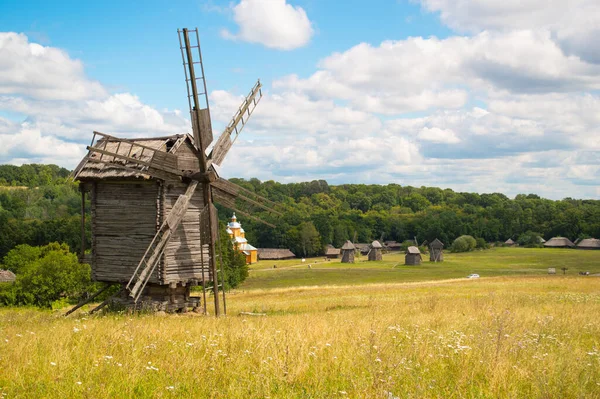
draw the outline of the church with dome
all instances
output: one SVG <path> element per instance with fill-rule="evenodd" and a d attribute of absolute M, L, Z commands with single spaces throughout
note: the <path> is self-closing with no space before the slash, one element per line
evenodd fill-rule
<path fill-rule="evenodd" d="M 237 220 L 235 213 L 234 213 L 231 219 L 231 222 L 228 223 L 226 232 L 228 233 L 232 241 L 234 248 L 244 254 L 246 258 L 246 263 L 249 264 L 256 263 L 258 259 L 258 254 L 257 249 L 248 243 L 245 237 L 245 232 L 241 225 Z"/>

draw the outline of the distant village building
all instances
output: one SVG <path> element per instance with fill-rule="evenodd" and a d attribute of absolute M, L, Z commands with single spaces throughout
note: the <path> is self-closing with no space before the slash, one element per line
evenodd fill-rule
<path fill-rule="evenodd" d="M 370 251 L 368 253 L 368 260 L 371 261 L 381 261 L 382 259 L 382 246 L 380 242 L 376 240 L 371 243 L 370 247 Z"/>
<path fill-rule="evenodd" d="M 421 263 L 422 257 L 419 248 L 415 246 L 409 246 L 407 249 L 405 257 L 405 264 L 408 265 L 420 265 Z"/>
<path fill-rule="evenodd" d="M 385 247 L 390 251 L 401 251 L 402 249 L 402 244 L 395 241 L 386 241 L 385 243 Z"/>
<path fill-rule="evenodd" d="M 437 238 L 429 244 L 430 250 L 430 261 L 435 262 L 442 262 L 443 260 L 443 248 L 444 244 L 438 239 Z"/>
<path fill-rule="evenodd" d="M 257 249 L 248 243 L 245 237 L 245 232 L 241 225 L 237 220 L 235 213 L 234 213 L 231 219 L 231 222 L 228 223 L 226 232 L 228 233 L 232 241 L 234 248 L 235 249 L 243 253 L 246 257 L 246 263 L 249 264 L 256 263 L 258 260 L 258 253 Z"/>
<path fill-rule="evenodd" d="M 4 270 L 0 269 L 0 283 L 11 283 L 15 281 L 16 280 L 16 276 L 15 275 L 12 271 L 8 270 Z"/>
<path fill-rule="evenodd" d="M 568 238 L 562 237 L 554 237 L 549 240 L 543 244 L 545 246 L 543 247 L 554 248 L 572 248 L 575 246 Z"/>
<path fill-rule="evenodd" d="M 341 251 L 339 248 L 336 248 L 331 245 L 328 245 L 325 251 L 325 256 L 329 259 L 335 259 L 339 258 Z"/>
<path fill-rule="evenodd" d="M 503 243 L 507 246 L 514 246 L 517 244 L 510 238 Z"/>
<path fill-rule="evenodd" d="M 342 257 L 341 262 L 344 263 L 354 263 L 355 250 L 355 246 L 354 245 L 350 240 L 347 240 L 345 244 L 341 247 Z"/>
<path fill-rule="evenodd" d="M 585 249 L 592 250 L 597 249 L 595 250 L 600 250 L 600 239 L 588 238 L 589 239 L 584 239 L 580 241 L 577 245 L 578 250 L 579 249 Z"/>
<path fill-rule="evenodd" d="M 371 244 L 363 243 L 356 243 L 358 244 L 354 244 L 356 250 L 358 250 L 361 254 L 362 255 L 367 255 L 369 252 L 371 248 Z"/>
<path fill-rule="evenodd" d="M 265 248 L 257 248 L 258 256 L 258 260 L 281 260 L 292 259 L 296 257 L 289 249 Z"/>

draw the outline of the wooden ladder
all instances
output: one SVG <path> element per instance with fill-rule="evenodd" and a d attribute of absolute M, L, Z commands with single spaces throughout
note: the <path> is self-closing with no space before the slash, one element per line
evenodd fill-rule
<path fill-rule="evenodd" d="M 189 204 L 198 184 L 198 181 L 192 181 L 188 186 L 185 193 L 179 196 L 171 211 L 157 232 L 144 254 L 126 287 L 129 292 L 129 296 L 133 298 L 136 304 L 156 267 L 160 261 L 161 257 L 172 234 L 177 228 L 183 219 L 187 211 Z"/>

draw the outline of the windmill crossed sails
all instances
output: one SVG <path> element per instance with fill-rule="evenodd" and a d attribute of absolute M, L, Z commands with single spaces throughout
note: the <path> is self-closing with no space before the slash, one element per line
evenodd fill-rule
<path fill-rule="evenodd" d="M 274 227 L 269 223 L 251 215 L 237 207 L 240 200 L 274 214 L 282 215 L 274 209 L 275 203 L 218 176 L 214 166 L 221 164 L 262 97 L 260 80 L 256 83 L 214 145 L 207 156 L 206 151 L 213 141 L 211 121 L 198 30 L 184 29 L 178 32 L 186 82 L 194 142 L 198 159 L 199 170 L 180 170 L 177 165 L 178 159 L 174 154 L 148 147 L 133 141 L 95 132 L 91 145 L 87 147 L 88 153 L 74 172 L 75 176 L 89 162 L 99 162 L 145 174 L 160 179 L 179 179 L 188 185 L 184 194 L 180 195 L 151 242 L 126 286 L 129 296 L 137 302 L 158 263 L 172 234 L 177 228 L 185 215 L 192 196 L 202 193 L 204 206 L 200 214 L 200 238 L 202 245 L 208 245 L 215 303 L 215 313 L 219 315 L 218 289 L 215 244 L 218 238 L 218 220 L 214 201 L 247 217 Z M 195 39 L 195 43 L 191 43 L 190 36 Z M 197 48 L 197 57 L 193 55 Z"/>

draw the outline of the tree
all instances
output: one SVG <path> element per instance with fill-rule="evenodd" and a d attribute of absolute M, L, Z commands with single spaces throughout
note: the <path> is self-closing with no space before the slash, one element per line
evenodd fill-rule
<path fill-rule="evenodd" d="M 53 302 L 62 298 L 78 298 L 89 287 L 91 270 L 89 265 L 79 263 L 77 256 L 69 252 L 67 244 L 52 243 L 39 249 L 39 255 L 37 259 L 27 261 L 26 256 L 22 258 L 23 263 L 17 265 L 19 272 L 14 286 L 17 304 L 28 305 L 50 308 Z M 20 249 L 19 252 L 30 255 L 35 251 Z"/>
<path fill-rule="evenodd" d="M 472 250 L 476 248 L 477 244 L 476 240 L 472 236 L 468 235 L 463 235 L 455 239 L 450 248 L 450 252 L 467 252 Z"/>
<path fill-rule="evenodd" d="M 226 288 L 235 288 L 244 281 L 248 277 L 249 271 L 245 255 L 241 252 L 234 249 L 229 236 L 226 232 L 225 226 L 221 226 L 220 230 L 220 241 L 218 244 L 217 249 L 220 253 L 223 265 L 225 276 L 225 284 Z M 221 264 L 217 264 L 217 267 L 221 268 Z"/>

